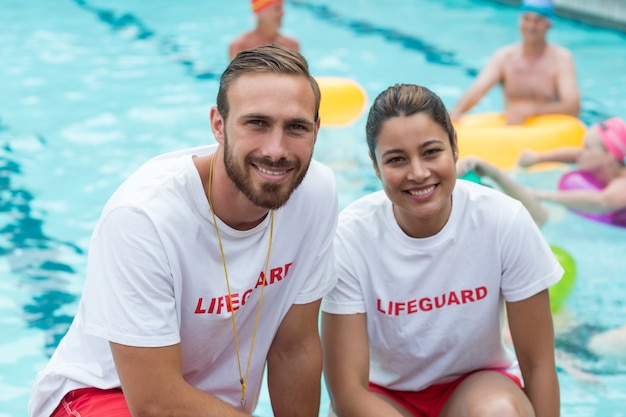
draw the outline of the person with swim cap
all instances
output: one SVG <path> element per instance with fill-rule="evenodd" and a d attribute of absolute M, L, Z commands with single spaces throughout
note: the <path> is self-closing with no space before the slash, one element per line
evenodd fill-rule
<path fill-rule="evenodd" d="M 527 150 L 522 153 L 518 162 L 521 167 L 528 167 L 545 162 L 556 162 L 576 164 L 576 169 L 589 174 L 603 188 L 596 190 L 536 190 L 523 187 L 498 168 L 475 156 L 470 156 L 463 159 L 457 165 L 458 174 L 462 175 L 469 171 L 474 171 L 479 175 L 491 178 L 506 193 L 522 202 L 540 226 L 547 218 L 547 212 L 540 201 L 549 201 L 580 212 L 610 214 L 614 224 L 626 227 L 626 122 L 618 117 L 613 117 L 589 127 L 584 138 L 584 148 L 565 147 L 539 153 L 535 151 Z"/>
<path fill-rule="evenodd" d="M 275 43 L 285 47 L 296 51 L 300 51 L 300 46 L 296 39 L 286 36 L 280 33 L 280 29 L 282 24 L 282 18 L 284 14 L 283 0 L 252 0 L 251 5 L 256 17 L 256 28 L 241 35 L 231 42 L 229 49 L 229 59 L 233 59 L 236 54 L 244 50 L 272 43 Z"/>
<path fill-rule="evenodd" d="M 547 42 L 546 35 L 552 24 L 553 7 L 551 0 L 524 0 L 522 4 L 519 25 L 521 36 L 521 42 L 505 46 L 497 50 L 471 86 L 461 97 L 450 112 L 453 121 L 458 122 L 463 114 L 473 108 L 489 90 L 497 84 L 501 85 L 504 98 L 504 115 L 508 124 L 522 124 L 528 117 L 549 114 L 565 114 L 577 117 L 580 110 L 580 98 L 577 83 L 574 59 L 571 52 L 566 48 Z"/>
<path fill-rule="evenodd" d="M 533 12 L 541 15 L 549 19 L 553 16 L 553 6 L 551 0 L 526 0 L 522 2 L 521 7 L 522 11 L 527 12 Z"/>

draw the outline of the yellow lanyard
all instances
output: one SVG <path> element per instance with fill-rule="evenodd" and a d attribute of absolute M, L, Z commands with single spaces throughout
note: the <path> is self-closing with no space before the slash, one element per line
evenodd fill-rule
<path fill-rule="evenodd" d="M 211 159 L 208 183 L 207 188 L 208 199 L 221 254 L 228 294 L 228 301 L 231 312 L 231 318 L 233 329 L 235 347 L 239 372 L 241 388 L 241 405 L 242 411 L 245 411 L 245 398 L 246 382 L 248 377 L 257 329 L 260 317 L 261 309 L 266 282 L 273 239 L 274 221 L 274 210 L 270 211 L 271 222 L 269 242 L 262 285 L 251 343 L 249 356 L 245 373 L 245 378 L 242 372 L 236 323 L 231 294 L 226 261 L 221 238 L 211 199 L 211 188 L 213 173 L 213 168 L 215 157 L 214 153 Z"/>

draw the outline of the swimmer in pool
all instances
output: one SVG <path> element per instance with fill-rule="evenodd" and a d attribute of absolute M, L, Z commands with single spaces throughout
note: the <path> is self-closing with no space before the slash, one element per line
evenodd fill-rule
<path fill-rule="evenodd" d="M 296 51 L 301 50 L 298 41 L 280 33 L 280 30 L 284 13 L 283 4 L 283 0 L 252 0 L 251 5 L 256 18 L 256 27 L 251 31 L 245 33 L 236 38 L 229 46 L 229 57 L 232 61 L 236 54 L 244 50 L 267 44 L 274 43 Z"/>
<path fill-rule="evenodd" d="M 551 0 L 524 0 L 522 4 L 519 26 L 521 37 L 521 42 L 505 46 L 496 51 L 469 89 L 463 94 L 450 113 L 452 120 L 457 123 L 463 114 L 473 108 L 488 91 L 497 84 L 501 85 L 504 98 L 504 114 L 508 124 L 522 124 L 528 117 L 549 114 L 565 114 L 577 117 L 580 110 L 580 98 L 577 84 L 574 59 L 570 51 L 563 47 L 547 42 L 546 35 L 552 24 L 551 18 L 553 11 Z"/>
<path fill-rule="evenodd" d="M 525 188 L 510 178 L 505 172 L 476 156 L 468 156 L 457 163 L 457 173 L 461 176 L 470 171 L 475 171 L 478 175 L 490 178 L 506 193 L 522 202 L 527 208 L 538 225 L 543 224 L 547 218 L 547 211 L 540 201 L 548 201 L 559 204 L 568 208 L 588 213 L 618 213 L 618 218 L 622 217 L 620 213 L 626 210 L 626 122 L 619 118 L 613 117 L 591 127 L 586 131 L 583 148 L 566 147 L 540 153 L 528 150 L 523 152 L 518 161 L 520 166 L 527 167 L 546 162 L 559 162 L 575 164 L 578 170 L 590 173 L 604 187 L 600 190 L 542 190 Z"/>

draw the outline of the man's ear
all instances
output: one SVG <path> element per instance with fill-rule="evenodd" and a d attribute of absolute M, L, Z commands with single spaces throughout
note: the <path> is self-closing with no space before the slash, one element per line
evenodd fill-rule
<path fill-rule="evenodd" d="M 220 144 L 224 145 L 224 141 L 225 133 L 224 135 L 225 127 L 225 121 L 219 112 L 217 106 L 213 106 L 210 110 L 210 119 L 211 129 L 216 140 Z"/>
<path fill-rule="evenodd" d="M 315 130 L 315 137 L 314 142 L 318 141 L 317 140 L 318 135 L 321 125 L 321 117 L 318 116 L 316 123 Z"/>

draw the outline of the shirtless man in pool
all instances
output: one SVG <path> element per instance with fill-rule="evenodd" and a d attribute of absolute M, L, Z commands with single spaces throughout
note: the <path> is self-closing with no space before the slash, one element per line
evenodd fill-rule
<path fill-rule="evenodd" d="M 241 51 L 266 44 L 275 43 L 296 51 L 301 50 L 297 40 L 284 35 L 280 33 L 282 18 L 284 13 L 283 4 L 283 0 L 251 0 L 252 9 L 255 14 L 256 22 L 256 28 L 241 35 L 234 40 L 229 46 L 229 57 L 231 60 Z"/>
<path fill-rule="evenodd" d="M 519 21 L 521 42 L 503 47 L 496 51 L 470 88 L 462 96 L 450 113 L 452 120 L 458 122 L 462 114 L 470 110 L 496 84 L 501 83 L 504 97 L 504 114 L 508 124 L 522 124 L 528 117 L 546 114 L 567 114 L 577 117 L 580 110 L 580 100 L 573 57 L 570 51 L 562 47 L 547 42 L 546 35 L 552 24 L 551 19 L 553 8 L 550 0 L 524 0 L 522 4 L 522 11 Z"/>

